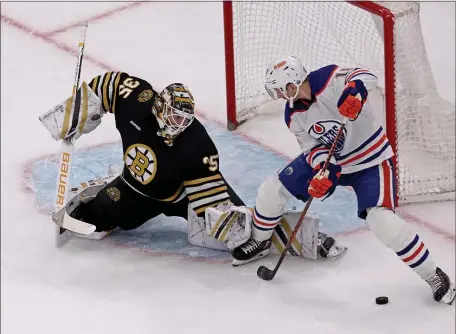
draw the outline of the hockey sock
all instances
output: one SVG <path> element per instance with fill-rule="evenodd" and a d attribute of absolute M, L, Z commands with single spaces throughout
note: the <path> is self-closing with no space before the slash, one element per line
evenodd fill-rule
<path fill-rule="evenodd" d="M 287 191 L 276 175 L 266 179 L 259 188 L 256 200 L 256 205 L 254 211 L 252 231 L 252 238 L 258 241 L 265 241 L 272 237 L 273 232 L 280 220 L 284 212 L 284 208 L 287 201 L 291 198 L 291 194 Z"/>
<path fill-rule="evenodd" d="M 417 273 L 423 279 L 428 279 L 436 272 L 436 265 L 423 241 L 421 239 L 404 220 L 399 217 L 392 211 L 383 207 L 376 207 L 368 210 L 368 214 L 366 220 L 373 232 L 380 241 L 395 252 L 400 259 Z"/>
<path fill-rule="evenodd" d="M 281 219 L 282 215 L 274 217 L 269 217 L 262 215 L 258 212 L 257 207 L 255 207 L 254 212 L 253 218 L 252 235 L 253 239 L 260 241 L 264 241 L 272 237 L 274 229 L 277 225 Z"/>

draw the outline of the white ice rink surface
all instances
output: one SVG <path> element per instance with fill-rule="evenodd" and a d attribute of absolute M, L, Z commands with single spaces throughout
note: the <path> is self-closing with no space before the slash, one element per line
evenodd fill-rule
<path fill-rule="evenodd" d="M 79 333 L 217 333 L 326 333 L 331 334 L 392 333 L 455 334 L 455 307 L 437 304 L 432 299 L 429 287 L 366 229 L 337 236 L 350 249 L 346 256 L 336 263 L 287 258 L 275 279 L 266 283 L 256 277 L 257 263 L 236 268 L 224 262 L 210 263 L 116 247 L 109 243 L 74 239 L 61 249 L 53 247 L 53 226 L 48 215 L 37 213 L 32 194 L 24 192 L 24 167 L 29 161 L 45 154 L 57 153 L 59 147 L 38 121 L 38 116 L 68 96 L 72 85 L 75 62 L 76 30 L 67 28 L 82 19 L 93 18 L 88 31 L 82 77 L 85 81 L 106 70 L 121 70 L 147 79 L 159 88 L 173 81 L 183 81 L 192 88 L 200 113 L 215 121 L 225 122 L 225 99 L 222 16 L 221 3 L 147 3 L 127 5 L 120 3 L 2 3 L 1 8 L 1 296 L 1 332 L 6 334 L 27 333 L 66 334 Z M 422 3 L 423 31 L 437 84 L 442 95 L 454 103 L 455 79 L 455 3 Z M 399 210 L 422 237 L 438 265 L 455 279 L 455 203 L 445 203 L 403 206 Z M 239 130 L 289 157 L 297 153 L 297 147 L 281 122 L 272 131 L 266 131 L 260 120 L 247 123 Z M 119 139 L 112 117 L 106 116 L 98 129 L 78 141 L 79 148 Z M 374 298 L 381 295 L 389 296 L 390 304 L 383 306 L 375 305 Z M 277 258 L 264 259 L 261 263 L 273 267 Z"/>

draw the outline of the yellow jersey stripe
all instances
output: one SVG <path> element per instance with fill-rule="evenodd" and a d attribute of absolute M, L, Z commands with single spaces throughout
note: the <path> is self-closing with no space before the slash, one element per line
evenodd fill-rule
<path fill-rule="evenodd" d="M 115 113 L 116 107 L 116 100 L 118 93 L 118 88 L 120 80 L 122 73 L 123 72 L 119 72 L 116 74 L 116 78 L 114 83 L 113 92 L 113 99 L 112 103 L 111 108 L 112 113 Z"/>
<path fill-rule="evenodd" d="M 181 184 L 175 193 L 171 196 L 165 199 L 160 200 L 160 201 L 169 202 L 173 201 L 182 193 L 183 189 L 183 184 Z"/>
<path fill-rule="evenodd" d="M 187 186 L 196 185 L 209 181 L 217 180 L 221 179 L 221 175 L 219 174 L 217 174 L 212 176 L 198 179 L 196 179 L 188 181 L 184 181 L 184 185 Z"/>
<path fill-rule="evenodd" d="M 97 93 L 98 85 L 98 81 L 100 77 L 101 76 L 96 76 L 92 81 L 91 89 L 95 92 L 95 94 Z"/>
<path fill-rule="evenodd" d="M 107 72 L 104 76 L 103 81 L 102 100 L 105 111 L 109 111 L 109 92 L 108 87 L 112 73 L 113 72 Z"/>
<path fill-rule="evenodd" d="M 223 186 L 221 187 L 220 187 L 203 192 L 197 193 L 188 197 L 190 201 L 193 201 L 199 198 L 208 196 L 227 191 L 227 186 Z"/>

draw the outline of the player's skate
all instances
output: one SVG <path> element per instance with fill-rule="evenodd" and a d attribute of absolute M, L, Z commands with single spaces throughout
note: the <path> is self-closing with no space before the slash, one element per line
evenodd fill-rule
<path fill-rule="evenodd" d="M 435 274 L 429 279 L 425 281 L 430 285 L 433 292 L 434 298 L 438 302 L 446 303 L 450 305 L 454 302 L 455 296 L 455 285 L 450 280 L 448 276 L 441 269 L 437 267 Z"/>
<path fill-rule="evenodd" d="M 269 255 L 271 246 L 271 241 L 270 239 L 263 241 L 257 241 L 252 238 L 244 244 L 234 249 L 232 254 L 233 258 L 232 266 L 239 266 L 256 260 L 265 256 Z"/>
<path fill-rule="evenodd" d="M 339 257 L 345 253 L 347 249 L 346 247 L 339 244 L 334 238 L 329 236 L 324 233 L 318 231 L 318 251 L 319 255 L 323 258 L 334 259 Z"/>

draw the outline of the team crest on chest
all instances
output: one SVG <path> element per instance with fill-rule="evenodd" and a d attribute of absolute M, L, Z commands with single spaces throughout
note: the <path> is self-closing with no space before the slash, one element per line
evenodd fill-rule
<path fill-rule="evenodd" d="M 145 185 L 152 181 L 155 176 L 157 168 L 157 163 L 155 154 L 151 148 L 146 145 L 142 144 L 134 144 L 127 148 L 125 153 L 124 158 L 125 163 L 129 170 L 132 176 L 139 182 Z"/>
<path fill-rule="evenodd" d="M 336 120 L 328 120 L 324 121 L 318 121 L 311 125 L 308 130 L 309 135 L 315 138 L 328 147 L 331 147 L 339 129 L 341 126 L 341 122 Z M 339 139 L 336 145 L 335 152 L 340 152 L 344 146 L 345 138 L 347 131 L 345 127 L 344 130 Z"/>

